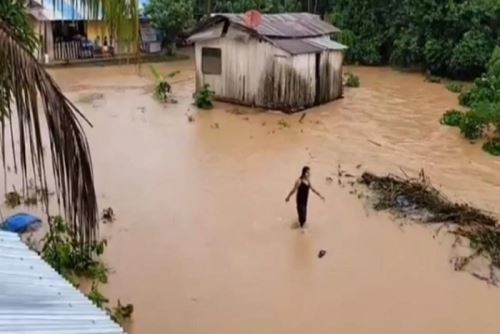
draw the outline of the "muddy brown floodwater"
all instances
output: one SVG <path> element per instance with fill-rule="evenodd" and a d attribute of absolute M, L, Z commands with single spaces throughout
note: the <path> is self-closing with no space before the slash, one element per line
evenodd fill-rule
<path fill-rule="evenodd" d="M 417 173 L 421 167 L 450 198 L 472 202 L 479 207 L 499 213 L 496 206 L 500 197 L 500 162 L 460 138 L 456 130 L 439 125 L 441 112 L 456 106 L 456 97 L 440 85 L 425 82 L 421 75 L 399 73 L 386 68 L 352 68 L 360 77 L 362 85 L 359 89 L 346 89 L 344 99 L 310 110 L 301 124 L 298 115 L 288 116 L 276 113 L 239 114 L 244 108 L 218 103 L 212 111 L 198 111 L 191 105 L 195 71 L 190 60 L 162 65 L 162 71 L 180 70 L 173 87 L 178 104 L 160 105 L 151 98 L 151 79 L 145 66 L 139 76 L 134 66 L 51 70 L 58 82 L 95 125 L 87 131 L 91 143 L 100 207 L 112 206 L 117 216 L 116 222 L 103 226 L 102 233 L 110 240 L 105 261 L 114 269 L 105 293 L 135 305 L 134 321 L 130 331 L 134 334 L 195 333 L 242 334 L 345 333 L 460 334 L 500 332 L 500 288 L 492 287 L 464 272 L 455 272 L 449 262 L 457 250 L 451 247 L 454 238 L 442 231 L 434 238 L 435 230 L 417 225 L 401 225 L 384 213 L 376 213 L 344 188 L 324 180 L 336 173 L 338 163 L 354 174 L 359 163 L 372 172 Z M 293 227 L 297 217 L 293 203 L 283 201 L 303 165 L 311 165 L 313 183 L 327 198 L 325 204 L 311 196 L 307 233 L 302 234 Z M 322 248 L 328 252 L 320 260 L 317 255 Z M 187 114 L 194 116 L 194 122 L 188 122 Z"/>

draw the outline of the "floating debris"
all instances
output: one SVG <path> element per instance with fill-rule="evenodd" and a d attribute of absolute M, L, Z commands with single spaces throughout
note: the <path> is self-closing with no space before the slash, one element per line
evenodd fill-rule
<path fill-rule="evenodd" d="M 186 115 L 189 123 L 191 123 L 195 121 L 195 120 L 194 116 L 187 114 Z"/>
<path fill-rule="evenodd" d="M 318 258 L 322 258 L 326 255 L 327 251 L 322 249 L 323 250 L 320 250 L 318 254 Z"/>
<path fill-rule="evenodd" d="M 382 144 L 379 143 L 369 139 L 367 139 L 367 141 L 379 147 L 382 147 Z"/>
<path fill-rule="evenodd" d="M 325 178 L 325 181 L 330 184 L 333 182 L 333 178 L 328 176 L 328 177 Z"/>
<path fill-rule="evenodd" d="M 290 127 L 290 124 L 286 121 L 282 119 L 278 121 L 278 125 L 279 125 L 284 128 L 286 128 Z"/>
<path fill-rule="evenodd" d="M 303 123 L 304 118 L 306 117 L 306 113 L 303 113 L 300 118 L 299 121 L 299 123 Z"/>
<path fill-rule="evenodd" d="M 5 196 L 5 202 L 8 207 L 13 208 L 17 207 L 17 206 L 21 205 L 22 200 L 22 196 L 15 190 L 8 192 Z"/>
<path fill-rule="evenodd" d="M 98 100 L 100 100 L 104 98 L 104 94 L 100 93 L 94 93 L 89 93 L 80 95 L 78 98 L 77 102 L 90 104 Z"/>
<path fill-rule="evenodd" d="M 115 219 L 115 215 L 113 210 L 110 206 L 109 208 L 104 209 L 102 215 L 102 219 L 104 223 L 110 223 L 114 221 Z"/>
<path fill-rule="evenodd" d="M 219 123 L 214 123 L 210 126 L 215 129 L 219 129 L 220 127 Z"/>
<path fill-rule="evenodd" d="M 463 269 L 470 260 L 477 256 L 484 256 L 489 259 L 492 273 L 493 267 L 500 268 L 500 228 L 497 224 L 497 219 L 490 214 L 465 203 L 456 203 L 451 201 L 432 185 L 422 169 L 417 178 L 402 178 L 394 175 L 378 176 L 368 172 L 362 174 L 358 182 L 365 185 L 376 194 L 373 206 L 376 210 L 387 210 L 423 223 L 437 223 L 452 224 L 450 232 L 460 237 L 468 239 L 473 254 L 466 258 L 456 260 L 454 265 L 457 271 Z"/>

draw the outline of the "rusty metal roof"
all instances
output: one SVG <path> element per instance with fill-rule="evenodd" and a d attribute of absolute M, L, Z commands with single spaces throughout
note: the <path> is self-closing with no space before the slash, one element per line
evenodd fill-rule
<path fill-rule="evenodd" d="M 332 40 L 327 36 L 316 38 L 290 39 L 270 39 L 271 42 L 279 48 L 287 52 L 292 55 L 312 53 L 315 53 L 327 50 L 331 50 L 340 51 L 347 49 L 347 46 L 341 44 Z"/>
<path fill-rule="evenodd" d="M 234 24 L 238 25 L 247 29 L 254 30 L 260 35 L 273 38 L 298 38 L 315 37 L 332 34 L 341 31 L 332 25 L 325 22 L 317 15 L 306 13 L 286 13 L 284 14 L 263 14 L 261 24 L 254 29 L 247 26 L 244 14 L 214 14 L 208 21 L 212 22 L 223 19 L 227 20 Z"/>

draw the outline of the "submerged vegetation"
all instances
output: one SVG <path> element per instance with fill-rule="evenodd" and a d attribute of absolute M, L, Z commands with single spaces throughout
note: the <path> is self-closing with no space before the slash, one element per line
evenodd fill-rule
<path fill-rule="evenodd" d="M 215 92 L 211 90 L 209 84 L 204 84 L 202 88 L 196 92 L 194 94 L 195 105 L 199 108 L 202 109 L 209 109 L 213 108 L 213 98 L 215 94 Z"/>
<path fill-rule="evenodd" d="M 91 243 L 83 247 L 78 244 L 75 237 L 75 232 L 64 221 L 60 216 L 50 217 L 49 225 L 51 229 L 46 236 L 42 239 L 42 247 L 41 254 L 42 258 L 56 270 L 60 274 L 77 287 L 82 279 L 89 280 L 93 283 L 91 289 L 87 296 L 91 301 L 99 307 L 105 309 L 112 318 L 120 324 L 131 317 L 134 307 L 130 304 L 123 306 L 119 301 L 116 307 L 111 309 L 107 306 L 109 302 L 108 298 L 101 293 L 98 288 L 100 283 L 107 283 L 109 270 L 100 259 L 104 252 L 107 242 L 105 239 Z"/>
<path fill-rule="evenodd" d="M 176 71 L 168 73 L 167 75 L 163 75 L 158 71 L 154 65 L 150 65 L 150 69 L 156 80 L 156 85 L 154 89 L 154 95 L 157 100 L 164 103 L 168 102 L 171 98 L 172 87 L 171 86 L 167 79 L 172 78 L 181 71 Z"/>
<path fill-rule="evenodd" d="M 496 156 L 500 156 L 500 137 L 494 137 L 483 144 L 483 150 L 484 150 L 492 155 Z"/>
<path fill-rule="evenodd" d="M 468 139 L 479 139 L 489 132 L 500 133 L 500 47 L 496 47 L 488 64 L 487 71 L 479 78 L 475 80 L 473 85 L 467 90 L 463 90 L 459 96 L 459 101 L 461 105 L 469 108 L 464 114 L 460 115 L 447 112 L 442 116 L 442 121 L 446 120 L 445 124 L 451 125 L 449 122 L 455 123 L 460 118 L 458 125 L 462 134 Z M 497 145 L 499 138 L 495 137 L 482 146 L 484 150 L 494 155 L 497 155 L 498 149 Z"/>
<path fill-rule="evenodd" d="M 379 176 L 365 171 L 358 182 L 365 185 L 375 194 L 373 205 L 376 210 L 388 210 L 404 217 L 408 217 L 427 224 L 443 223 L 452 227 L 451 232 L 458 236 L 468 239 L 473 253 L 468 257 L 459 259 L 461 264 L 455 269 L 462 269 L 473 258 L 480 255 L 486 256 L 490 261 L 490 279 L 494 284 L 497 280 L 493 275 L 493 267 L 500 268 L 500 228 L 497 224 L 497 219 L 491 215 L 467 204 L 452 202 L 433 186 L 422 170 L 417 178 L 403 178 L 393 175 Z"/>
<path fill-rule="evenodd" d="M 346 81 L 345 86 L 350 87 L 356 87 L 356 88 L 360 86 L 360 80 L 358 76 L 350 72 L 348 72 L 346 73 L 347 77 Z"/>
<path fill-rule="evenodd" d="M 464 113 L 460 111 L 456 110 L 448 110 L 448 111 L 444 113 L 441 119 L 441 124 L 456 127 L 460 126 L 464 116 Z"/>

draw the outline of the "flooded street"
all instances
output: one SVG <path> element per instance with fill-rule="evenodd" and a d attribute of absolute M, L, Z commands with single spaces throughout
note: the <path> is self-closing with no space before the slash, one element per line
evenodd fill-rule
<path fill-rule="evenodd" d="M 379 173 L 417 173 L 421 168 L 452 199 L 465 201 L 500 214 L 497 204 L 500 197 L 500 161 L 462 139 L 456 129 L 441 126 L 438 119 L 445 110 L 455 107 L 458 99 L 443 86 L 425 82 L 422 76 L 396 72 L 386 68 L 352 68 L 361 80 L 361 88 L 345 90 L 343 99 L 310 110 L 300 124 L 300 114 L 289 116 L 277 113 L 240 114 L 245 108 L 219 103 L 210 111 L 198 111 L 191 105 L 194 86 L 194 68 L 190 60 L 162 65 L 162 71 L 181 70 L 172 81 L 176 104 L 159 105 L 151 96 L 152 81 L 147 66 L 142 67 L 140 77 L 135 66 L 59 69 L 50 70 L 56 80 L 95 126 L 87 131 L 93 155 L 97 192 L 101 208 L 112 206 L 117 215 L 116 222 L 104 226 L 101 233 L 110 240 L 105 259 L 113 271 L 104 293 L 135 305 L 131 334 L 181 333 L 186 334 L 216 333 L 220 334 L 369 333 L 440 334 L 499 333 L 500 288 L 492 287 L 464 272 L 455 272 L 449 261 L 456 250 L 452 248 L 453 238 L 443 231 L 434 238 L 435 230 L 417 225 L 401 225 L 387 214 L 375 212 L 345 188 L 338 186 L 335 177 L 338 164 L 353 174 L 368 170 Z M 312 196 L 309 211 L 309 227 L 304 235 L 294 228 L 296 215 L 294 202 L 285 203 L 285 198 L 304 165 L 311 166 L 313 184 L 327 198 L 325 203 Z M 319 249 L 327 250 L 326 256 L 318 260 Z M 326 183 L 326 177 L 333 177 L 336 182 Z M 189 122 L 187 114 L 194 116 L 194 122 Z"/>

